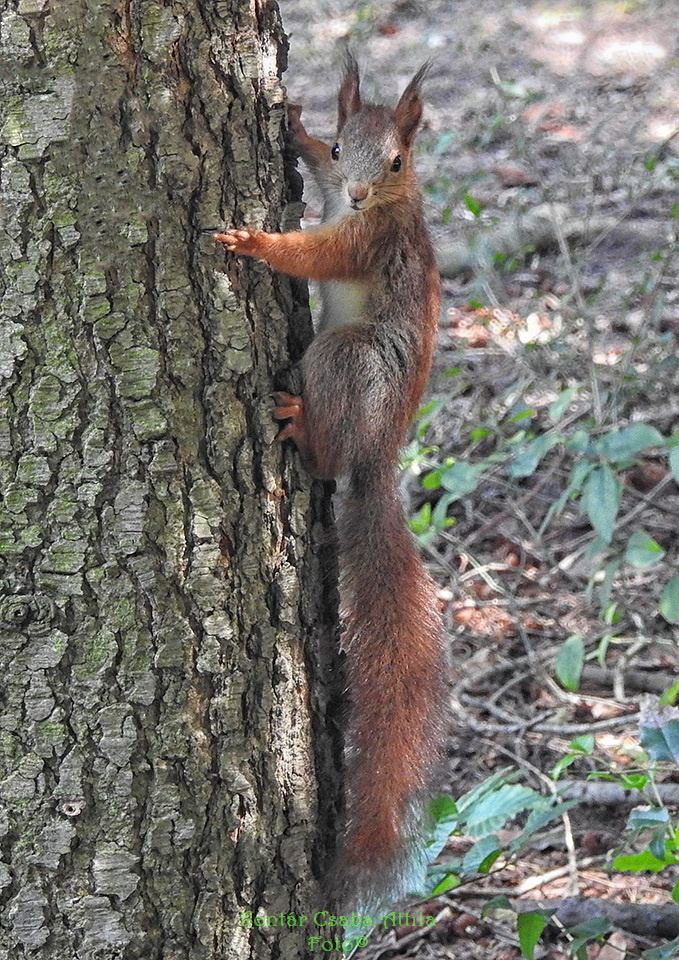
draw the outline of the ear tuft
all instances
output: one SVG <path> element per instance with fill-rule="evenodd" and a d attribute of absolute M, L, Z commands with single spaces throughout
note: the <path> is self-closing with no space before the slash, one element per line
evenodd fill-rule
<path fill-rule="evenodd" d="M 344 58 L 344 73 L 338 94 L 338 120 L 337 133 L 341 132 L 348 118 L 360 110 L 361 104 L 359 88 L 360 82 L 358 64 L 352 53 L 347 49 Z"/>
<path fill-rule="evenodd" d="M 423 102 L 421 96 L 421 87 L 431 67 L 431 61 L 426 61 L 417 72 L 404 91 L 394 111 L 394 119 L 404 144 L 409 147 L 412 143 L 423 112 Z"/>

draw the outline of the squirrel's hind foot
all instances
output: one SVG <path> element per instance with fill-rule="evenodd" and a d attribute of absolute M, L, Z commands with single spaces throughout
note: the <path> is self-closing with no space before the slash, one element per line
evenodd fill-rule
<path fill-rule="evenodd" d="M 295 442 L 301 452 L 305 452 L 308 446 L 304 413 L 304 405 L 302 397 L 281 391 L 272 394 L 274 401 L 276 405 L 273 412 L 274 419 L 291 421 L 281 428 L 276 437 L 277 442 L 281 442 L 289 438 Z"/>

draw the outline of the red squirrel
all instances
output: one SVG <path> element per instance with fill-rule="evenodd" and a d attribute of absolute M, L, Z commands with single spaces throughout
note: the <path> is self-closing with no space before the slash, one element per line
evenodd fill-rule
<path fill-rule="evenodd" d="M 402 898 L 418 879 L 424 862 L 423 807 L 441 756 L 445 731 L 445 655 L 441 621 L 434 585 L 425 570 L 401 511 L 396 476 L 400 451 L 429 377 L 440 309 L 440 279 L 423 216 L 422 204 L 413 166 L 413 143 L 422 113 L 421 88 L 428 64 L 411 79 L 394 110 L 361 100 L 357 62 L 348 54 L 338 97 L 337 142 L 332 146 L 308 136 L 300 120 L 301 108 L 290 104 L 289 114 L 296 148 L 320 185 L 324 199 L 323 221 L 318 227 L 280 234 L 248 227 L 215 234 L 230 252 L 262 259 L 282 273 L 322 281 L 323 312 L 316 334 L 301 362 L 303 385 L 300 397 L 279 391 L 273 417 L 286 422 L 277 439 L 293 439 L 311 475 L 325 479 L 339 478 L 340 609 L 351 705 L 347 738 L 347 828 L 331 873 L 338 901 L 346 907 L 376 913 Z"/>

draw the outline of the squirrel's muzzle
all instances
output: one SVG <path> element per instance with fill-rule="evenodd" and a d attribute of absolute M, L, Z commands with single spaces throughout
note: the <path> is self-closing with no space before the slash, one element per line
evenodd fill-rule
<path fill-rule="evenodd" d="M 352 202 L 352 206 L 366 199 L 369 193 L 370 187 L 369 183 L 357 181 L 349 181 L 347 184 L 347 192 L 349 197 Z"/>

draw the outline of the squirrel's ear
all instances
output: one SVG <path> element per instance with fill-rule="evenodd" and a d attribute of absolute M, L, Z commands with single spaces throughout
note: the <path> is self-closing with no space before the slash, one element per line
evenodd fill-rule
<path fill-rule="evenodd" d="M 338 94 L 338 134 L 342 130 L 348 118 L 359 111 L 361 106 L 359 87 L 360 80 L 357 61 L 351 53 L 347 50 L 344 60 L 344 76 Z"/>
<path fill-rule="evenodd" d="M 394 111 L 394 119 L 405 146 L 410 146 L 413 140 L 423 112 L 423 102 L 421 96 L 421 90 L 422 84 L 430 68 L 430 61 L 426 61 L 412 79 L 404 91 Z"/>

